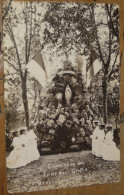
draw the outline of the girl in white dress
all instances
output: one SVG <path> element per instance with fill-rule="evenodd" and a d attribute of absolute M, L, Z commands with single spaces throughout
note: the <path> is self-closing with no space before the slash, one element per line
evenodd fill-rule
<path fill-rule="evenodd" d="M 14 148 L 11 152 L 9 156 L 8 156 L 6 160 L 7 168 L 13 169 L 14 168 L 18 168 L 26 165 L 25 158 L 24 160 L 23 146 L 21 142 L 20 135 L 18 130 L 17 130 L 13 132 L 13 138 L 12 145 Z"/>
<path fill-rule="evenodd" d="M 96 127 L 92 136 L 92 138 L 94 146 L 93 145 L 94 154 L 98 157 L 102 157 L 103 153 L 102 155 L 103 151 L 102 153 L 102 146 L 105 135 L 104 129 L 105 127 L 104 123 L 100 123 L 102 124 L 98 124 L 100 125 Z"/>
<path fill-rule="evenodd" d="M 39 150 L 38 152 L 37 145 L 37 137 L 33 129 L 34 127 L 34 125 L 30 125 L 30 129 L 27 134 L 28 141 L 29 145 L 29 150 L 31 161 L 38 160 L 40 157 Z"/>
<path fill-rule="evenodd" d="M 32 156 L 31 158 L 32 153 L 31 155 L 30 144 L 28 138 L 28 134 L 27 127 L 21 127 L 20 130 L 20 134 L 21 142 L 24 147 L 23 148 L 23 152 L 24 156 L 22 157 L 26 160 L 25 161 L 27 164 L 31 162 L 32 160 Z"/>
<path fill-rule="evenodd" d="M 112 125 L 107 125 L 107 132 L 105 136 L 105 138 L 103 144 L 103 158 L 104 160 L 113 161 L 120 161 L 120 150 L 116 147 L 116 143 L 112 140 L 114 139 L 113 134 Z"/>
<path fill-rule="evenodd" d="M 96 120 L 94 121 L 93 122 L 94 130 L 92 135 L 90 136 L 92 140 L 92 154 L 95 155 L 96 153 L 96 147 L 97 141 L 96 137 L 97 139 L 97 134 L 99 130 L 98 123 L 100 122 Z"/>

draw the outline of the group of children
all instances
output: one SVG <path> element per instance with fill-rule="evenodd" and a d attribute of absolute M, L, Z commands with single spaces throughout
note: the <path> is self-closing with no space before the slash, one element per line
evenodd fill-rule
<path fill-rule="evenodd" d="M 100 122 L 96 120 L 94 123 L 95 128 L 92 135 L 91 134 L 92 142 L 92 154 L 98 157 L 102 157 L 104 160 L 111 161 L 119 161 L 120 159 L 120 151 L 117 147 L 115 142 L 113 141 L 114 137 L 113 134 L 112 125 L 110 124 L 106 125 L 106 127 L 104 123 L 98 123 Z"/>
<path fill-rule="evenodd" d="M 37 148 L 37 137 L 35 134 L 34 129 L 33 131 L 31 125 L 29 132 L 26 127 L 23 127 L 17 130 L 14 130 L 13 133 L 13 137 L 12 146 L 14 147 L 10 154 L 7 158 L 7 168 L 18 168 L 24 166 L 25 166 L 29 163 L 35 160 L 38 160 L 40 156 L 39 152 Z M 119 161 L 120 159 L 120 151 L 117 147 L 115 142 L 112 140 L 114 139 L 112 127 L 110 124 L 105 126 L 105 124 L 103 123 L 98 123 L 100 122 L 96 120 L 95 122 L 94 120 L 94 130 L 92 135 L 90 136 L 92 140 L 92 154 L 98 157 L 102 157 L 104 160 L 111 161 Z"/>
<path fill-rule="evenodd" d="M 6 160 L 7 168 L 18 168 L 24 166 L 25 166 L 29 163 L 35 160 L 38 160 L 40 156 L 39 152 L 37 148 L 37 138 L 34 132 L 31 128 L 31 125 L 29 132 L 26 127 L 23 127 L 17 130 L 14 130 L 13 133 L 13 137 L 12 146 L 14 147 L 10 154 L 7 158 Z"/>

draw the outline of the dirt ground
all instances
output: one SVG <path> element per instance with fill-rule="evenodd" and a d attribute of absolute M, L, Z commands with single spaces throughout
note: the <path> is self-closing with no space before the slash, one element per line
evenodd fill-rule
<path fill-rule="evenodd" d="M 54 155 L 42 156 L 41 155 L 40 159 L 29 164 L 27 166 L 16 169 L 7 169 L 7 175 L 8 189 L 9 193 L 13 193 L 37 191 L 60 188 L 71 187 L 82 186 L 86 185 L 99 184 L 119 182 L 120 178 L 120 162 L 105 161 L 101 158 L 97 158 L 91 154 L 91 151 L 81 151 L 83 152 L 78 152 Z"/>

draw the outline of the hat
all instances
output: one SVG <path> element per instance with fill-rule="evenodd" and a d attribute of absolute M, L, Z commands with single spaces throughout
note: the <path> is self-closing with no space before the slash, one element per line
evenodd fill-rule
<path fill-rule="evenodd" d="M 19 129 L 15 129 L 11 131 L 11 136 L 15 136 L 15 134 L 19 132 Z"/>
<path fill-rule="evenodd" d="M 99 126 L 105 126 L 105 124 L 104 123 L 100 123 Z"/>
<path fill-rule="evenodd" d="M 10 132 L 14 133 L 19 131 L 19 129 L 14 129 Z"/>
<path fill-rule="evenodd" d="M 112 128 L 112 125 L 111 124 L 107 124 L 106 127 L 108 128 Z"/>
<path fill-rule="evenodd" d="M 26 131 L 27 129 L 27 127 L 20 127 L 20 131 Z"/>
<path fill-rule="evenodd" d="M 31 128 L 35 127 L 35 123 L 33 122 L 31 122 L 29 126 L 29 128 Z"/>
<path fill-rule="evenodd" d="M 99 121 L 98 120 L 94 120 L 93 123 L 99 123 Z"/>

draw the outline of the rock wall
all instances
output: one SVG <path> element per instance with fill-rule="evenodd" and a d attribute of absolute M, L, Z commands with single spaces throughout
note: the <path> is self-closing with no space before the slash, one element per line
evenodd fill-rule
<path fill-rule="evenodd" d="M 53 79 L 47 90 L 47 94 L 44 98 L 40 104 L 39 108 L 39 112 L 38 116 L 36 120 L 36 129 L 39 139 L 38 146 L 41 154 L 54 154 L 54 153 L 74 151 L 87 150 L 91 149 L 91 141 L 90 136 L 93 131 L 93 120 L 98 118 L 98 109 L 95 107 L 93 102 L 89 101 L 85 83 L 82 74 L 76 68 L 69 65 L 65 65 L 63 69 L 59 69 L 56 75 Z"/>

